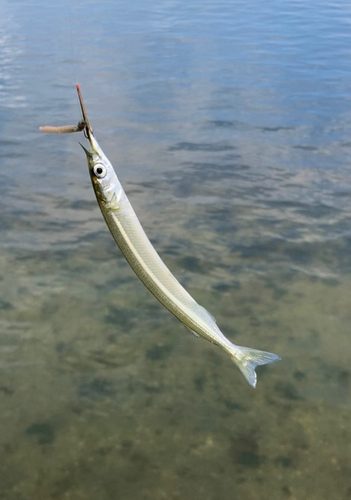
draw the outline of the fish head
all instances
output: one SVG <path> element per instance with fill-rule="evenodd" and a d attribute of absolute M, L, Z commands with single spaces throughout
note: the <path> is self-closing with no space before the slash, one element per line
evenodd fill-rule
<path fill-rule="evenodd" d="M 86 154 L 91 179 L 95 193 L 99 201 L 109 205 L 113 208 L 112 203 L 116 204 L 122 196 L 123 189 L 112 165 L 102 150 L 94 136 L 92 128 L 89 121 L 79 86 L 77 84 L 77 90 L 84 121 L 85 123 L 85 135 L 89 142 L 90 146 L 90 150 L 86 149 L 82 144 L 80 144 Z"/>
<path fill-rule="evenodd" d="M 86 149 L 82 144 L 80 144 L 86 154 L 89 170 L 89 172 L 95 194 L 100 204 L 102 204 L 113 210 L 118 210 L 119 206 L 118 204 L 124 193 L 122 186 L 111 163 L 101 149 L 96 139 L 91 134 L 90 138 L 88 135 L 91 150 Z"/>

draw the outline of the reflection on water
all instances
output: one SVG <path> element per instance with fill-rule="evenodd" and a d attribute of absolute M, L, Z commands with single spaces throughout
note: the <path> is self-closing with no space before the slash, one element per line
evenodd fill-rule
<path fill-rule="evenodd" d="M 350 499 L 350 403 L 351 203 L 349 90 L 349 7 L 342 2 L 259 2 L 256 11 L 242 1 L 129 3 L 61 2 L 56 6 L 36 0 L 28 10 L 22 3 L 3 2 L 0 7 L 0 106 L 0 180 L 2 185 L 0 239 L 0 397 L 2 431 L 0 435 L 0 497 L 9 500 L 46 499 L 201 499 Z M 77 143 L 83 136 L 43 136 L 37 132 L 38 125 L 76 123 L 80 117 L 73 85 L 80 81 L 97 138 L 115 166 L 146 231 L 167 264 L 194 297 L 214 314 L 223 332 L 236 343 L 280 353 L 282 362 L 258 369 L 258 388 L 253 391 L 223 352 L 189 334 L 137 281 L 110 237 L 94 200 L 84 156 Z"/>

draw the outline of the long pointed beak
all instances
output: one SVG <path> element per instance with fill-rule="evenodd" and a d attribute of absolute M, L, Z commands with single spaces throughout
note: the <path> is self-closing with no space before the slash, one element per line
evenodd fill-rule
<path fill-rule="evenodd" d="M 82 122 L 84 123 L 84 133 L 90 144 L 91 150 L 90 152 L 82 146 L 87 155 L 88 159 L 91 158 L 95 153 L 101 158 L 105 156 L 101 149 L 97 141 L 94 136 L 92 127 L 91 127 L 90 123 L 80 89 L 80 85 L 76 84 L 76 87 L 83 118 Z"/>
<path fill-rule="evenodd" d="M 80 88 L 79 84 L 76 84 L 76 87 L 78 95 L 80 105 L 84 122 L 85 122 L 85 130 L 89 141 L 91 146 L 93 147 L 93 141 L 92 139 L 93 135 L 93 131 L 88 118 L 85 106 L 80 89 Z"/>
<path fill-rule="evenodd" d="M 79 144 L 82 148 L 86 154 L 88 160 L 93 157 L 93 154 L 88 150 L 79 142 Z"/>

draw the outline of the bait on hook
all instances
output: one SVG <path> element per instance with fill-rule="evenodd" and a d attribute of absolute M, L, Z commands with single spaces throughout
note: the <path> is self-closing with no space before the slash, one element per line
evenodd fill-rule
<path fill-rule="evenodd" d="M 84 130 L 86 126 L 86 124 L 84 120 L 80 120 L 77 125 L 54 126 L 42 126 L 41 125 L 40 130 L 45 133 L 60 133 L 58 134 L 70 133 L 79 132 Z"/>

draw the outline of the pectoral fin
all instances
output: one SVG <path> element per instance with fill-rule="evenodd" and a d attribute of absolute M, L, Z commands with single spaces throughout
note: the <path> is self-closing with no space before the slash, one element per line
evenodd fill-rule
<path fill-rule="evenodd" d="M 200 336 L 198 333 L 193 330 L 189 328 L 188 328 L 191 333 L 196 337 L 199 338 Z"/>

